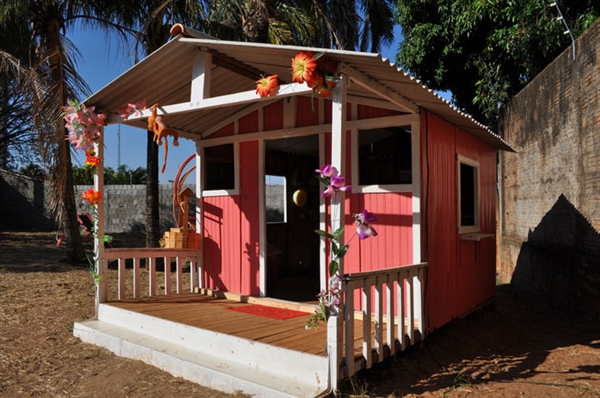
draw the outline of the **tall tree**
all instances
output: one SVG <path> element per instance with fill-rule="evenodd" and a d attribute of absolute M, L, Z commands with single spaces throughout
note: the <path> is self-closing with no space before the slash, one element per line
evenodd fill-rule
<path fill-rule="evenodd" d="M 138 2 L 130 2 L 126 3 L 107 1 L 104 7 L 104 17 L 115 21 L 119 26 L 127 29 L 135 35 L 134 55 L 137 59 L 138 54 L 148 55 L 155 51 L 169 40 L 171 26 L 177 22 L 187 24 L 200 29 L 207 18 L 205 11 L 209 7 L 204 1 L 184 0 L 143 0 Z M 153 131 L 148 131 L 146 149 L 146 247 L 158 247 L 162 232 L 160 228 L 158 186 L 158 147 L 154 141 L 154 135 Z"/>
<path fill-rule="evenodd" d="M 31 114 L 33 131 L 37 134 L 43 160 L 49 165 L 52 190 L 51 208 L 55 211 L 57 221 L 64 226 L 70 261 L 74 264 L 85 258 L 77 218 L 77 208 L 74 196 L 71 154 L 70 146 L 65 140 L 66 132 L 62 114 L 62 107 L 69 99 L 78 98 L 80 94 L 89 91 L 84 81 L 76 72 L 75 63 L 76 50 L 64 35 L 68 21 L 83 13 L 82 3 L 51 0 L 9 0 L 3 2 L 3 8 L 0 14 L 0 25 L 4 32 L 16 32 L 20 34 L 19 42 L 27 44 L 29 56 L 28 73 L 25 87 L 27 100 L 32 105 Z M 28 29 L 23 29 L 23 21 L 27 22 Z M 11 57 L 10 53 L 5 53 L 5 60 Z"/>
<path fill-rule="evenodd" d="M 31 121 L 30 112 L 26 97 L 21 92 L 20 79 L 27 74 L 29 42 L 30 37 L 28 27 L 25 20 L 9 25 L 0 24 L 0 73 L 0 168 L 14 170 L 19 163 L 25 164 L 39 160 L 36 142 L 36 137 L 31 128 Z"/>
<path fill-rule="evenodd" d="M 173 23 L 177 22 L 187 24 L 197 28 L 202 29 L 207 20 L 205 10 L 209 8 L 205 2 L 196 0 L 136 0 L 125 5 L 119 1 L 107 1 L 104 7 L 104 15 L 106 19 L 111 19 L 120 26 L 135 33 L 136 44 L 133 56 L 137 57 L 142 52 L 147 56 L 166 43 L 170 36 L 170 29 Z M 153 140 L 154 133 L 148 130 L 147 139 L 146 210 L 146 247 L 158 247 L 162 231 L 160 231 L 159 204 L 158 147 Z"/>
<path fill-rule="evenodd" d="M 565 26 L 556 7 L 546 0 L 497 0 L 491 1 L 465 0 L 398 0 L 397 19 L 403 31 L 404 39 L 400 44 L 397 61 L 405 68 L 422 80 L 432 89 L 452 91 L 453 102 L 480 120 L 495 126 L 499 104 L 505 103 L 532 79 L 563 50 L 572 43 L 569 35 L 564 34 Z M 575 36 L 580 34 L 600 16 L 600 3 L 596 0 L 579 0 L 575 1 L 557 1 L 567 24 Z"/>
<path fill-rule="evenodd" d="M 6 35 L 0 42 L 2 46 L 0 53 L 0 65 L 11 65 L 18 73 L 25 103 L 29 105 L 32 130 L 37 136 L 42 160 L 46 163 L 52 188 L 51 207 L 55 213 L 57 222 L 64 227 L 70 263 L 76 264 L 85 258 L 77 217 L 77 204 L 74 195 L 71 147 L 65 139 L 67 133 L 65 126 L 62 107 L 66 105 L 68 100 L 77 99 L 89 94 L 89 88 L 76 70 L 76 63 L 79 53 L 66 36 L 66 31 L 78 21 L 87 20 L 90 25 L 107 29 L 119 27 L 101 18 L 109 0 L 3 0 L 0 12 L 0 31 Z"/>
<path fill-rule="evenodd" d="M 292 44 L 364 51 L 379 51 L 382 45 L 390 43 L 393 38 L 393 0 L 343 0 L 302 0 L 298 1 L 284 0 L 217 0 L 211 2 L 210 24 L 208 28 L 212 34 L 223 39 L 278 44 Z"/>

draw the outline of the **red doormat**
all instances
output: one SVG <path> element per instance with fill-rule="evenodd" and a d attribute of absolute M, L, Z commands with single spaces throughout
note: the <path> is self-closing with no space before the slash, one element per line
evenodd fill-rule
<path fill-rule="evenodd" d="M 261 316 L 279 320 L 285 320 L 303 316 L 310 315 L 308 313 L 304 312 L 287 309 L 266 306 L 254 304 L 250 305 L 246 305 L 226 308 L 233 311 L 240 312 L 253 315 Z"/>

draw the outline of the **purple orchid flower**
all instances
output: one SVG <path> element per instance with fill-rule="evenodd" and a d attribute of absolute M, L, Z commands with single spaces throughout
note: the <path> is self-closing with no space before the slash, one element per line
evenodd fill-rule
<path fill-rule="evenodd" d="M 321 177 L 324 178 L 329 178 L 338 176 L 339 173 L 336 167 L 335 167 L 330 164 L 326 164 L 319 169 L 316 169 L 315 172 L 320 173 Z"/>
<path fill-rule="evenodd" d="M 357 226 L 356 230 L 359 237 L 362 240 L 366 239 L 371 236 L 377 236 L 377 232 L 370 224 L 377 221 L 378 218 L 372 213 L 365 209 L 359 214 L 355 214 L 355 223 Z"/>
<path fill-rule="evenodd" d="M 332 193 L 340 191 L 348 191 L 353 187 L 350 185 L 345 186 L 345 181 L 344 177 L 340 176 L 335 176 L 330 178 L 330 186 L 329 184 L 324 192 L 323 191 L 322 197 L 325 198 L 329 197 Z"/>

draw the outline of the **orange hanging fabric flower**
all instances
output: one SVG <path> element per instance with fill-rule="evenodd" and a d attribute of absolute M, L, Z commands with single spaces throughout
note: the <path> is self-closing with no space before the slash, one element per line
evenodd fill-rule
<path fill-rule="evenodd" d="M 279 89 L 278 76 L 276 73 L 275 75 L 271 75 L 266 77 L 262 77 L 262 78 L 256 81 L 257 86 L 256 93 L 261 97 L 269 97 L 275 95 Z"/>
<path fill-rule="evenodd" d="M 97 205 L 99 201 L 102 197 L 102 193 L 91 188 L 90 189 L 86 191 L 82 194 L 82 198 L 83 198 L 88 201 L 90 205 Z"/>
<path fill-rule="evenodd" d="M 100 159 L 96 156 L 88 156 L 86 159 L 86 161 L 84 167 L 89 168 L 98 166 L 99 162 L 100 164 Z"/>
<path fill-rule="evenodd" d="M 310 85 L 310 82 L 314 81 L 317 78 L 318 74 L 316 74 L 317 62 L 314 57 L 314 52 L 301 52 L 295 56 L 292 60 L 292 81 L 296 82 L 301 84 L 305 82 Z"/>

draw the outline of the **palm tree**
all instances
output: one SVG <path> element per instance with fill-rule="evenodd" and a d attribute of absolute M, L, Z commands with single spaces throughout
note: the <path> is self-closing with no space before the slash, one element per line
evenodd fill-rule
<path fill-rule="evenodd" d="M 3 2 L 3 11 L 0 15 L 0 25 L 5 32 L 17 31 L 21 43 L 28 46 L 29 60 L 25 87 L 27 99 L 31 105 L 33 131 L 37 132 L 42 158 L 49 165 L 52 191 L 51 207 L 55 212 L 58 223 L 63 225 L 68 244 L 68 255 L 72 264 L 76 264 L 85 257 L 77 220 L 77 208 L 74 196 L 71 153 L 71 148 L 65 140 L 66 131 L 62 117 L 62 107 L 67 101 L 89 91 L 83 79 L 77 74 L 74 64 L 75 49 L 64 35 L 67 22 L 83 11 L 81 4 L 50 0 L 9 0 Z M 23 21 L 28 22 L 28 29 L 23 29 Z M 5 54 L 7 60 L 11 55 Z"/>
<path fill-rule="evenodd" d="M 187 24 L 198 29 L 203 29 L 207 21 L 208 4 L 202 1 L 186 0 L 140 0 L 128 3 L 130 7 L 124 7 L 122 2 L 118 1 L 114 2 L 107 1 L 104 7 L 104 15 L 106 19 L 114 20 L 118 25 L 135 33 L 136 44 L 134 54 L 136 61 L 141 46 L 147 56 L 166 43 L 170 36 L 171 25 L 175 22 Z M 146 247 L 158 247 L 161 235 L 159 214 L 158 153 L 158 147 L 153 140 L 154 133 L 148 130 L 147 141 L 146 207 Z"/>
<path fill-rule="evenodd" d="M 393 16 L 394 3 L 390 0 L 363 0 L 359 1 L 335 0 L 302 0 L 298 1 L 272 0 L 217 0 L 211 2 L 210 24 L 210 33 L 223 39 L 280 44 L 292 44 L 364 51 L 379 51 L 382 45 L 390 42 L 393 38 L 394 21 Z M 221 29 L 215 29 L 220 25 Z"/>
<path fill-rule="evenodd" d="M 11 64 L 20 71 L 25 99 L 30 106 L 32 129 L 37 135 L 42 159 L 48 167 L 52 190 L 51 207 L 55 214 L 56 222 L 64 227 L 70 263 L 75 264 L 85 258 L 77 217 L 77 205 L 74 195 L 71 147 L 65 139 L 66 133 L 62 107 L 71 99 L 77 99 L 90 93 L 88 86 L 77 72 L 75 65 L 79 53 L 65 35 L 67 28 L 72 26 L 79 20 L 87 20 L 93 26 L 116 29 L 115 25 L 98 18 L 105 5 L 103 1 L 68 0 L 3 0 L 2 9 L 0 13 L 0 32 L 8 34 L 9 40 L 3 40 L 2 43 L 14 41 L 19 44 L 4 48 L 0 55 L 3 64 Z"/>

